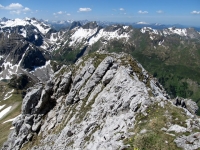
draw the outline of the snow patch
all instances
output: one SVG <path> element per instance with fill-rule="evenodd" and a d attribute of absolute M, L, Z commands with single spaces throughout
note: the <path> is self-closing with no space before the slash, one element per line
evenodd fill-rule
<path fill-rule="evenodd" d="M 187 36 L 187 29 L 182 29 L 174 28 L 170 27 L 172 28 L 168 28 L 171 33 L 180 35 L 181 36 Z"/>
<path fill-rule="evenodd" d="M 16 118 L 20 116 L 19 114 L 18 116 L 17 116 L 13 118 L 3 122 L 2 124 L 6 124 L 5 123 L 14 121 Z"/>
<path fill-rule="evenodd" d="M 27 33 L 25 29 L 23 28 L 21 29 L 20 30 L 21 34 L 19 34 L 26 38 L 27 37 Z"/>
<path fill-rule="evenodd" d="M 162 45 L 164 42 L 164 38 L 163 41 L 159 41 L 158 45 Z"/>
<path fill-rule="evenodd" d="M 150 34 L 150 39 L 153 40 L 155 38 L 151 35 Z"/>
<path fill-rule="evenodd" d="M 6 97 L 5 96 L 3 100 L 6 100 L 10 98 L 11 96 L 12 98 L 12 94 L 10 95 Z"/>
<path fill-rule="evenodd" d="M 153 29 L 150 27 L 144 27 L 140 30 L 142 33 L 149 32 L 149 34 L 154 34 L 158 35 L 159 34 L 158 30 L 154 29 Z"/>
<path fill-rule="evenodd" d="M 12 130 L 16 128 L 14 126 L 9 129 Z"/>
<path fill-rule="evenodd" d="M 44 65 L 40 67 L 35 67 L 34 71 L 31 71 L 31 73 L 39 69 L 41 69 L 46 68 L 49 64 L 50 66 L 50 60 L 48 61 L 46 61 L 45 65 Z"/>
<path fill-rule="evenodd" d="M 71 37 L 71 41 L 72 40 L 69 44 L 69 46 L 75 45 L 77 43 L 81 43 L 84 39 L 88 39 L 97 32 L 97 28 L 93 29 L 86 29 L 80 28 L 76 31 L 75 32 Z M 77 29 L 76 27 L 75 29 Z"/>
<path fill-rule="evenodd" d="M 8 99 L 13 95 L 10 93 L 12 93 L 14 92 L 14 89 L 13 89 L 5 95 L 3 100 L 6 100 Z M 9 94 L 10 94 L 11 94 L 10 96 Z"/>
<path fill-rule="evenodd" d="M 0 55 L 0 60 L 4 57 Z"/>
<path fill-rule="evenodd" d="M 4 106 L 5 108 L 5 105 L 1 105 L 0 107 L 0 111 Z"/>
<path fill-rule="evenodd" d="M 17 18 L 13 20 L 9 20 L 5 22 L 1 22 L 2 26 L 3 24 L 2 28 L 10 27 L 23 26 L 30 25 L 30 23 L 25 20 L 25 21 L 21 19 Z"/>
<path fill-rule="evenodd" d="M 56 33 L 52 33 L 50 37 L 50 41 L 52 42 L 56 42 L 58 40 L 56 36 Z"/>
<path fill-rule="evenodd" d="M 48 47 L 44 44 L 40 46 L 42 48 L 46 50 Z"/>
<path fill-rule="evenodd" d="M 167 35 L 176 34 L 177 34 L 181 36 L 187 36 L 187 29 L 180 29 L 171 27 L 171 28 L 160 30 L 153 29 L 149 27 L 144 27 L 140 30 L 142 33 L 149 32 L 150 38 L 151 40 L 155 39 L 153 37 L 153 35 L 164 35 L 166 37 Z"/>
<path fill-rule="evenodd" d="M 2 24 L 1 28 L 12 27 L 21 26 L 32 25 L 36 27 L 41 33 L 45 35 L 51 28 L 47 25 L 43 23 L 38 22 L 37 20 L 33 20 L 25 18 L 24 20 L 17 18 L 18 19 L 10 20 L 9 20 L 5 22 L 1 22 L 1 26 Z M 26 33 L 27 34 L 25 30 L 26 29 L 21 29 L 21 33 L 22 31 L 21 35 L 25 37 L 26 37 Z M 34 29 L 35 32 L 38 32 L 36 31 L 38 30 Z"/>
<path fill-rule="evenodd" d="M 48 60 L 50 61 L 46 61 L 45 65 L 40 67 L 37 67 L 32 71 L 29 73 L 33 74 L 33 75 L 38 77 L 38 79 L 40 79 L 42 81 L 46 81 L 50 79 L 53 75 L 54 71 L 53 72 L 50 62 L 52 61 Z"/>
<path fill-rule="evenodd" d="M 18 64 L 17 65 L 16 74 L 18 72 L 20 64 L 21 64 L 22 60 L 23 60 L 27 50 L 30 48 L 28 47 L 22 56 L 22 57 Z"/>
<path fill-rule="evenodd" d="M 124 28 L 125 30 L 129 28 L 129 26 L 123 26 L 123 30 Z"/>
<path fill-rule="evenodd" d="M 120 29 L 117 30 L 113 32 L 108 32 L 103 30 L 105 29 L 101 29 L 97 35 L 92 37 L 89 42 L 89 45 L 91 45 L 98 41 L 99 39 L 104 38 L 108 40 L 115 39 L 119 39 L 126 38 L 124 39 L 128 40 L 129 36 L 130 38 L 129 33 L 123 32 L 121 35 L 119 32 Z"/>
<path fill-rule="evenodd" d="M 138 22 L 135 24 L 147 24 L 149 23 L 143 22 Z"/>
<path fill-rule="evenodd" d="M 35 40 L 37 40 L 38 39 L 38 35 L 35 35 Z"/>
<path fill-rule="evenodd" d="M 0 119 L 6 114 L 9 112 L 12 107 L 13 106 L 10 106 L 6 108 L 0 112 Z"/>
<path fill-rule="evenodd" d="M 45 35 L 51 28 L 45 24 L 43 23 L 39 23 L 39 22 L 35 20 L 31 20 L 31 24 L 37 28 L 41 33 Z"/>

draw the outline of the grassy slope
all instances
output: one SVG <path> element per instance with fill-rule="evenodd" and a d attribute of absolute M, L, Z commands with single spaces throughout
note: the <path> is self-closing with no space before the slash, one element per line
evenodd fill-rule
<path fill-rule="evenodd" d="M 173 36 L 167 39 L 166 37 L 165 46 L 169 48 L 164 48 L 163 46 L 159 46 L 151 41 L 144 38 L 148 35 L 144 35 L 140 41 L 136 41 L 139 46 L 135 51 L 129 51 L 143 66 L 147 70 L 153 75 L 158 78 L 160 83 L 164 86 L 167 91 L 172 97 L 172 98 L 178 96 L 186 98 L 191 98 L 198 103 L 199 108 L 200 106 L 200 77 L 199 79 L 200 73 L 200 42 L 193 40 L 182 39 L 178 36 Z M 200 116 L 200 109 L 198 112 Z M 156 45 L 156 49 L 153 47 Z"/>
<path fill-rule="evenodd" d="M 4 109 L 10 106 L 12 106 L 11 111 L 2 118 L 0 120 L 0 147 L 2 147 L 3 143 L 6 141 L 9 134 L 11 130 L 10 129 L 12 126 L 12 122 L 8 122 L 3 124 L 4 121 L 11 119 L 17 116 L 21 113 L 21 108 L 22 98 L 20 92 L 22 91 L 17 91 L 15 90 L 12 94 L 12 95 L 9 99 L 5 100 L 3 100 L 4 97 L 6 93 L 12 90 L 12 89 L 7 86 L 7 83 L 3 82 L 0 81 L 0 85 L 1 87 L 0 92 L 1 96 L 0 101 L 0 105 L 7 105 L 4 108 Z"/>
<path fill-rule="evenodd" d="M 170 102 L 166 102 L 165 106 L 164 108 L 160 106 L 156 103 L 153 105 L 148 107 L 147 110 L 147 114 L 149 115 L 138 114 L 136 118 L 136 125 L 132 132 L 136 133 L 129 138 L 124 140 L 124 143 L 131 146 L 127 149 L 133 150 L 131 149 L 138 150 L 161 150 L 159 149 L 165 150 L 172 149 L 170 150 L 175 150 L 179 149 L 174 142 L 175 137 L 183 135 L 188 135 L 189 133 L 187 132 L 183 133 L 167 132 L 160 130 L 164 127 L 167 128 L 171 124 L 175 124 L 179 125 L 183 127 L 187 127 L 185 120 L 187 119 L 187 118 L 183 109 L 176 107 L 171 105 Z M 175 136 L 171 135 L 173 134 L 177 136 Z M 192 132 L 196 132 L 195 130 Z"/>

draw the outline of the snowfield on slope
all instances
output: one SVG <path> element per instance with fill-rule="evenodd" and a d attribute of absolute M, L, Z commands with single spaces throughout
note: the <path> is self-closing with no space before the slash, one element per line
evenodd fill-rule
<path fill-rule="evenodd" d="M 78 28 L 73 29 L 76 30 L 75 33 L 72 34 L 71 39 L 72 40 L 69 44 L 69 46 L 72 46 L 76 44 L 77 43 L 81 43 L 84 39 L 88 39 L 97 32 L 97 28 L 93 29 L 83 29 L 81 26 L 80 28 L 76 29 Z"/>
<path fill-rule="evenodd" d="M 9 20 L 5 22 L 1 22 L 2 25 L 0 25 L 0 28 L 14 27 L 19 26 L 24 26 L 24 27 L 28 25 L 32 25 L 36 27 L 41 33 L 45 35 L 51 28 L 49 28 L 51 27 L 47 25 L 42 22 L 38 22 L 37 20 L 27 18 L 23 20 L 24 19 L 22 19 L 17 18 L 13 20 Z M 21 35 L 25 37 L 26 37 L 26 33 L 27 34 L 25 30 L 23 29 L 21 29 L 21 33 L 22 31 Z"/>
<path fill-rule="evenodd" d="M 9 112 L 12 107 L 13 106 L 10 106 L 4 109 L 0 112 L 0 119 Z"/>
<path fill-rule="evenodd" d="M 160 30 L 153 29 L 150 27 L 144 27 L 140 30 L 143 34 L 144 33 L 148 32 L 151 36 L 153 35 L 161 35 L 168 36 L 166 35 L 176 34 L 182 36 L 187 36 L 187 30 L 186 28 L 182 29 L 176 28 L 171 27 L 166 29 Z M 149 38 L 153 39 L 151 37 Z"/>
<path fill-rule="evenodd" d="M 124 34 L 119 34 L 119 30 L 121 29 L 119 29 L 113 32 L 108 32 L 103 29 L 101 29 L 96 36 L 93 36 L 89 41 L 89 45 L 93 45 L 95 43 L 100 39 L 102 38 L 108 40 L 116 39 L 120 39 L 125 38 L 126 40 L 127 41 L 129 37 L 130 37 L 128 33 L 124 32 L 122 33 Z M 125 26 L 123 28 L 125 29 L 129 26 Z"/>

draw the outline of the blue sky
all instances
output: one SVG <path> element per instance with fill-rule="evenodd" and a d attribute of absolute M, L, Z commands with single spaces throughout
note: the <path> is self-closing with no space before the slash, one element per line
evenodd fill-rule
<path fill-rule="evenodd" d="M 96 20 L 104 21 L 125 22 L 140 22 L 168 24 L 179 24 L 195 26 L 200 26 L 200 0 L 0 0 L 0 18 L 5 17 L 12 19 L 16 18 L 35 17 L 38 19 L 53 20 L 83 20 L 85 19 L 93 21 Z"/>

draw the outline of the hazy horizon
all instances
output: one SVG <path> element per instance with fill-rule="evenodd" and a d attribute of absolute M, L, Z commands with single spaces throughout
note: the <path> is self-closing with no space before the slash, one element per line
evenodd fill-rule
<path fill-rule="evenodd" d="M 153 1 L 145 0 L 138 1 L 134 0 L 128 0 L 120 1 L 122 0 L 108 1 L 104 0 L 98 1 L 89 0 L 81 1 L 82 0 L 71 1 L 61 0 L 57 2 L 53 0 L 46 1 L 42 1 L 34 0 L 36 1 L 26 0 L 22 0 L 14 1 L 9 0 L 0 2 L 0 18 L 5 17 L 11 19 L 17 18 L 34 17 L 38 19 L 49 20 L 79 20 L 100 21 L 123 22 L 128 22 L 132 23 L 137 22 L 156 23 L 163 24 L 178 24 L 190 26 L 200 26 L 200 0 L 190 0 L 192 1 L 184 0 L 179 0 L 173 1 L 171 0 L 165 1 L 151 0 Z"/>

